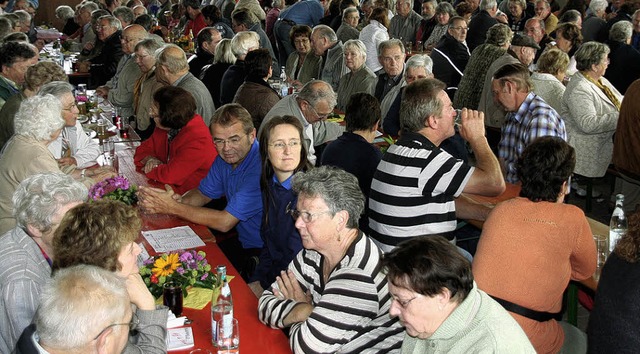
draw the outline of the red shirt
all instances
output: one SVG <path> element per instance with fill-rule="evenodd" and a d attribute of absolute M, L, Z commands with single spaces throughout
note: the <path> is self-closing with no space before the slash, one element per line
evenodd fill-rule
<path fill-rule="evenodd" d="M 213 162 L 218 154 L 209 131 L 200 115 L 196 115 L 180 131 L 169 144 L 167 131 L 156 127 L 151 137 L 147 140 L 143 141 L 134 154 L 134 162 L 137 167 L 144 167 L 142 161 L 145 157 L 152 156 L 158 158 L 162 163 L 145 175 L 149 178 L 162 183 L 171 184 L 175 192 L 182 194 L 198 186 L 200 182 L 207 174 Z"/>
<path fill-rule="evenodd" d="M 185 26 L 184 33 L 185 37 L 189 35 L 189 30 L 193 30 L 193 34 L 194 38 L 197 37 L 198 33 L 204 28 L 207 27 L 203 16 L 202 13 L 199 13 L 194 20 L 189 20 Z"/>

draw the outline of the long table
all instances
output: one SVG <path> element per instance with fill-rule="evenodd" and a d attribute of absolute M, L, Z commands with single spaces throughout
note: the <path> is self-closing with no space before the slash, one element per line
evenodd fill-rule
<path fill-rule="evenodd" d="M 217 245 L 215 237 L 206 226 L 192 223 L 170 215 L 149 215 L 142 212 L 143 226 L 144 230 L 162 229 L 186 225 L 190 226 L 201 239 L 205 242 L 205 246 L 196 249 L 206 252 L 208 262 L 214 266 L 221 264 L 226 265 L 228 274 L 235 277 L 230 283 L 234 305 L 234 317 L 238 319 L 240 332 L 240 352 L 248 354 L 257 353 L 277 354 L 282 353 L 291 353 L 287 338 L 281 330 L 271 328 L 263 324 L 258 320 L 257 309 L 258 302 L 255 296 Z M 187 353 L 196 348 L 209 349 L 212 353 L 216 353 L 211 340 L 210 304 L 201 310 L 184 309 L 183 314 L 193 321 L 190 325 L 193 330 L 195 344 L 193 348 L 179 351 L 174 351 L 170 353 Z M 119 162 L 119 173 L 138 186 L 151 186 L 160 187 L 159 183 L 149 180 L 141 173 L 137 171 L 133 162 L 134 147 L 130 145 L 116 152 Z M 146 249 L 151 255 L 155 253 L 141 235 L 137 241 L 144 243 Z"/>

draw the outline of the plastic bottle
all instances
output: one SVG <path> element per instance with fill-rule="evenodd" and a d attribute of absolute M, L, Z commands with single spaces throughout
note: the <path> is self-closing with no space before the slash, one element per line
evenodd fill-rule
<path fill-rule="evenodd" d="M 283 65 L 281 68 L 280 78 L 281 84 L 280 88 L 281 92 L 281 97 L 284 97 L 288 95 L 289 86 L 286 75 L 285 68 Z"/>
<path fill-rule="evenodd" d="M 211 310 L 212 332 L 212 341 L 215 347 L 217 344 L 217 322 L 222 319 L 223 326 L 232 326 L 233 312 L 233 304 L 231 292 L 226 275 L 226 266 L 220 264 L 217 268 L 217 275 L 219 287 L 213 293 Z"/>
<path fill-rule="evenodd" d="M 616 194 L 616 206 L 614 210 L 610 221 L 609 242 L 609 249 L 610 253 L 613 251 L 619 239 L 626 234 L 628 225 L 626 216 L 623 209 L 624 195 L 622 194 Z"/>

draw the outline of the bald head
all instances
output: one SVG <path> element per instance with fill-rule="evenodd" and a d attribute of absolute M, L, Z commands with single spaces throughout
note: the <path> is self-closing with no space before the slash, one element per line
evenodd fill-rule
<path fill-rule="evenodd" d="M 122 49 L 124 53 L 128 55 L 133 53 L 137 44 L 141 41 L 147 38 L 148 32 L 142 26 L 135 24 L 126 27 L 123 31 L 121 38 Z"/>

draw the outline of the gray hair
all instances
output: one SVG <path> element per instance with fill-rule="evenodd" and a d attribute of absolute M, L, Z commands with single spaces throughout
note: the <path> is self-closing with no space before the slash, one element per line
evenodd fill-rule
<path fill-rule="evenodd" d="M 400 115 L 400 125 L 403 130 L 409 132 L 417 132 L 421 130 L 425 127 L 425 120 L 431 116 L 439 116 L 442 114 L 443 104 L 437 95 L 447 87 L 441 80 L 431 79 L 418 80 L 405 87 L 401 100 Z"/>
<path fill-rule="evenodd" d="M 444 13 L 448 13 L 450 17 L 458 16 L 455 10 L 451 4 L 445 1 L 442 1 L 437 5 L 435 10 L 435 14 Z"/>
<path fill-rule="evenodd" d="M 29 39 L 27 34 L 23 32 L 11 32 L 13 33 L 9 33 L 2 38 L 2 43 L 13 42 L 23 42 L 29 44 Z"/>
<path fill-rule="evenodd" d="M 110 15 L 105 15 L 98 18 L 98 21 L 107 20 L 110 26 L 115 28 L 118 30 L 122 30 L 122 25 L 120 21 L 114 16 Z"/>
<path fill-rule="evenodd" d="M 242 31 L 235 34 L 231 41 L 231 49 L 233 54 L 238 58 L 245 56 L 251 48 L 256 49 L 260 47 L 259 40 L 259 36 L 256 32 L 250 31 Z"/>
<path fill-rule="evenodd" d="M 13 195 L 13 215 L 16 220 L 17 226 L 26 229 L 27 225 L 31 225 L 43 233 L 51 231 L 52 218 L 63 206 L 76 202 L 84 202 L 87 198 L 88 192 L 86 187 L 81 183 L 74 180 L 71 176 L 60 173 L 47 172 L 39 174 L 33 175 L 22 181 L 16 189 Z"/>
<path fill-rule="evenodd" d="M 354 51 L 360 55 L 360 56 L 366 60 L 367 55 L 366 50 L 367 49 L 365 45 L 361 40 L 357 39 L 350 39 L 345 42 L 343 46 L 343 52 L 350 50 Z"/>
<path fill-rule="evenodd" d="M 113 272 L 95 266 L 85 265 L 78 265 L 69 268 L 57 270 L 52 277 L 43 288 L 40 298 L 40 305 L 34 317 L 40 340 L 42 344 L 68 351 L 81 348 L 91 341 L 95 336 L 112 324 L 121 322 L 129 309 L 130 301 L 124 281 Z"/>
<path fill-rule="evenodd" d="M 56 8 L 55 13 L 57 18 L 64 20 L 66 20 L 70 18 L 73 18 L 75 14 L 73 9 L 69 6 L 65 5 L 61 5 Z"/>
<path fill-rule="evenodd" d="M 313 28 L 312 34 L 313 36 L 313 33 L 318 33 L 318 36 L 322 38 L 326 38 L 331 42 L 336 42 L 338 41 L 337 36 L 334 30 L 330 27 L 326 25 L 318 25 Z"/>
<path fill-rule="evenodd" d="M 43 85 L 38 92 L 38 96 L 52 95 L 59 99 L 64 95 L 69 93 L 73 93 L 73 86 L 67 82 L 61 81 L 53 81 Z"/>
<path fill-rule="evenodd" d="M 615 23 L 611 28 L 609 34 L 609 38 L 611 41 L 627 43 L 625 42 L 632 36 L 633 30 L 633 24 L 628 21 L 624 20 Z"/>
<path fill-rule="evenodd" d="M 608 5 L 608 4 L 607 0 L 591 0 L 590 5 L 589 3 L 589 8 L 593 14 L 597 14 L 599 12 L 605 11 Z"/>
<path fill-rule="evenodd" d="M 335 93 L 330 85 L 324 81 L 320 80 L 312 80 L 305 84 L 301 90 L 298 94 L 298 98 L 306 101 L 314 107 L 315 107 L 320 100 L 325 100 L 332 109 L 336 106 L 337 102 L 337 98 Z"/>
<path fill-rule="evenodd" d="M 494 25 L 489 28 L 486 35 L 486 39 L 485 43 L 491 44 L 502 47 L 511 42 L 514 34 L 512 30 L 505 24 L 499 23 Z"/>
<path fill-rule="evenodd" d="M 221 63 L 234 64 L 236 60 L 236 58 L 232 50 L 231 46 L 232 40 L 227 38 L 224 38 L 217 44 L 214 56 L 213 64 Z"/>
<path fill-rule="evenodd" d="M 156 65 L 158 66 L 163 65 L 172 74 L 176 74 L 189 68 L 185 52 L 178 46 L 174 44 L 167 44 L 155 51 Z"/>
<path fill-rule="evenodd" d="M 411 9 L 413 9 L 414 1 L 412 0 L 396 0 L 396 3 L 407 3 L 409 4 Z"/>
<path fill-rule="evenodd" d="M 137 43 L 134 49 L 136 51 L 143 49 L 149 54 L 152 55 L 159 49 L 163 47 L 165 43 L 160 36 L 154 34 L 150 34 L 149 37 Z"/>
<path fill-rule="evenodd" d="M 524 12 L 525 9 L 526 11 L 527 3 L 526 5 L 526 0 L 508 0 L 509 3 L 515 3 L 519 5 L 520 5 Z"/>
<path fill-rule="evenodd" d="M 481 0 L 479 5 L 479 9 L 487 11 L 497 7 L 497 1 L 495 0 Z"/>
<path fill-rule="evenodd" d="M 378 56 L 381 56 L 383 51 L 390 48 L 395 47 L 399 47 L 402 53 L 404 53 L 405 49 L 404 45 L 400 39 L 394 39 L 385 40 L 378 45 L 377 52 Z"/>
<path fill-rule="evenodd" d="M 15 134 L 24 136 L 28 136 L 40 141 L 50 140 L 52 134 L 63 127 L 65 123 L 61 115 L 61 105 L 59 100 L 50 94 L 45 96 L 36 96 L 28 98 L 22 102 L 14 118 Z"/>
<path fill-rule="evenodd" d="M 99 8 L 98 4 L 94 2 L 90 1 L 86 1 L 88 2 L 83 3 L 78 10 L 85 10 L 89 12 L 89 14 L 92 14 L 92 12 L 98 10 Z"/>
<path fill-rule="evenodd" d="M 130 24 L 134 21 L 135 17 L 134 13 L 132 9 L 125 6 L 121 6 L 116 8 L 113 12 L 113 16 L 117 18 L 120 17 L 122 20 L 128 24 Z"/>
<path fill-rule="evenodd" d="M 22 23 L 30 23 L 31 19 L 31 16 L 27 11 L 23 10 L 17 10 L 12 13 L 16 15 L 17 15 L 19 19 Z"/>
<path fill-rule="evenodd" d="M 358 9 L 354 7 L 349 7 L 345 9 L 344 10 L 342 16 L 342 20 L 344 21 L 349 14 L 354 13 L 359 13 Z"/>
<path fill-rule="evenodd" d="M 602 43 L 594 41 L 590 41 L 581 45 L 579 49 L 575 52 L 576 66 L 577 70 L 582 71 L 591 69 L 593 65 L 596 65 L 603 61 L 608 55 L 610 51 L 609 47 Z"/>
<path fill-rule="evenodd" d="M 358 228 L 358 220 L 364 209 L 365 198 L 358 184 L 358 179 L 353 175 L 341 169 L 329 166 L 323 166 L 304 172 L 299 172 L 294 175 L 292 183 L 292 188 L 298 195 L 302 195 L 313 198 L 320 198 L 327 204 L 332 216 L 341 211 L 347 211 L 349 218 L 346 225 L 347 228 L 354 229 Z"/>
<path fill-rule="evenodd" d="M 427 55 L 415 54 L 406 61 L 404 75 L 406 79 L 407 72 L 409 68 L 424 68 L 427 74 L 433 74 L 432 68 L 433 70 L 433 62 L 431 58 Z"/>
<path fill-rule="evenodd" d="M 10 19 L 0 15 L 0 38 L 2 38 L 11 33 L 11 32 L 13 28 L 13 24 L 11 20 Z"/>

